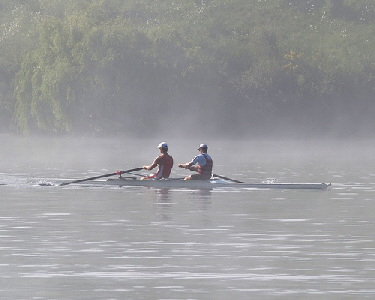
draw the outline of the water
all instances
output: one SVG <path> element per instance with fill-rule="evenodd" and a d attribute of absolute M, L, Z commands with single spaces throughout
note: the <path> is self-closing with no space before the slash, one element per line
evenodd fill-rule
<path fill-rule="evenodd" d="M 37 184 L 64 178 L 83 178 L 116 171 L 121 160 L 122 170 L 149 163 L 157 154 L 155 147 L 142 151 L 134 151 L 141 145 L 149 145 L 144 141 L 131 141 L 130 149 L 127 141 L 115 142 L 108 140 L 77 140 L 17 139 L 2 137 L 0 172 L 0 190 L 1 203 L 0 220 L 0 299 L 275 299 L 372 299 L 375 294 L 375 253 L 374 230 L 375 213 L 374 147 L 365 142 L 349 148 L 343 143 L 332 145 L 309 143 L 279 143 L 263 142 L 238 145 L 242 152 L 228 159 L 228 146 L 219 141 L 210 143 L 217 173 L 251 182 L 262 180 L 275 180 L 285 182 L 333 182 L 332 187 L 326 191 L 292 190 L 220 190 L 204 191 L 194 190 L 68 186 L 64 188 Z M 187 142 L 173 152 L 176 163 L 188 161 L 192 155 Z M 186 171 L 176 169 L 173 175 L 184 175 Z"/>

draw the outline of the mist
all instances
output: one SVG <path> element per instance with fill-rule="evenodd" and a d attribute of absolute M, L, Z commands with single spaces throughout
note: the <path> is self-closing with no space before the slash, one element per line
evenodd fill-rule
<path fill-rule="evenodd" d="M 0 141 L 2 145 L 0 152 L 2 159 L 0 165 L 0 173 L 5 182 L 10 182 L 9 177 L 15 176 L 24 180 L 57 179 L 73 179 L 89 177 L 148 165 L 160 154 L 157 145 L 163 141 L 169 143 L 169 153 L 175 159 L 171 177 L 181 177 L 190 175 L 189 171 L 177 168 L 177 164 L 191 161 L 194 156 L 198 154 L 197 148 L 200 143 L 207 143 L 209 147 L 208 152 L 214 160 L 214 173 L 250 182 L 261 182 L 265 180 L 275 180 L 283 182 L 293 181 L 298 182 L 301 178 L 292 179 L 298 174 L 303 174 L 305 181 L 330 182 L 340 181 L 336 174 L 345 170 L 366 170 L 375 160 L 375 143 L 368 139 L 363 140 L 321 139 L 228 139 L 202 138 L 186 139 L 165 135 L 149 138 L 52 137 L 17 137 L 6 135 L 0 135 Z M 142 175 L 153 172 L 141 171 Z"/>

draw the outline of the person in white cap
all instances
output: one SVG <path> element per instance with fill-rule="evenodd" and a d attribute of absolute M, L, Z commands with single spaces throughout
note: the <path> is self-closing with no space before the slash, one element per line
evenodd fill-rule
<path fill-rule="evenodd" d="M 151 165 L 147 166 L 143 166 L 143 169 L 147 170 L 151 170 L 158 166 L 158 172 L 155 174 L 151 174 L 148 176 L 141 178 L 144 179 L 156 179 L 167 178 L 170 176 L 171 170 L 173 166 L 173 157 L 168 154 L 168 147 L 167 143 L 163 142 L 158 145 L 158 147 L 161 153 L 161 155 L 156 158 Z"/>
<path fill-rule="evenodd" d="M 207 154 L 208 146 L 205 144 L 200 144 L 199 148 L 200 154 L 194 157 L 192 161 L 188 163 L 177 165 L 181 168 L 189 169 L 189 170 L 198 172 L 198 174 L 192 174 L 191 176 L 185 177 L 185 180 L 208 180 L 212 177 L 213 162 L 212 158 Z"/>

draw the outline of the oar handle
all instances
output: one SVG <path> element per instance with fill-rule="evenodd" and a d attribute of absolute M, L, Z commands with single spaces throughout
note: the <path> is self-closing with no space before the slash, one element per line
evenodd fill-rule
<path fill-rule="evenodd" d="M 137 167 L 139 168 L 134 168 L 129 170 L 121 171 L 117 171 L 116 174 L 119 175 L 132 172 L 137 171 L 143 170 L 143 167 Z"/>

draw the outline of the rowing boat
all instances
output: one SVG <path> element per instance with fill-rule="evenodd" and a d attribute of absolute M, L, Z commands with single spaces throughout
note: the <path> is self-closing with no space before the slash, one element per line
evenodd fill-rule
<path fill-rule="evenodd" d="M 111 179 L 87 181 L 86 184 L 111 185 L 126 187 L 137 187 L 170 188 L 199 189 L 229 188 L 242 189 L 311 189 L 324 190 L 331 184 L 323 183 L 236 183 L 226 180 L 217 179 L 207 180 L 184 180 L 180 178 L 174 178 L 158 180 L 142 180 L 132 177 L 120 177 Z"/>

